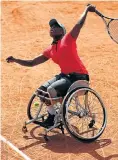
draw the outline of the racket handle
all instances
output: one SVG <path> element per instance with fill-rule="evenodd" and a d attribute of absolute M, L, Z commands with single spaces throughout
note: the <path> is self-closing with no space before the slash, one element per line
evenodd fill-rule
<path fill-rule="evenodd" d="M 95 13 L 101 17 L 103 17 L 105 16 L 101 13 L 96 9 L 95 8 Z"/>

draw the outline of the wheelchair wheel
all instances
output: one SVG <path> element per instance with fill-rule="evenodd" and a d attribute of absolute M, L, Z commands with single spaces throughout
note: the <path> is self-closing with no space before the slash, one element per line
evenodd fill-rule
<path fill-rule="evenodd" d="M 62 116 L 64 124 L 67 130 L 70 134 L 72 136 L 78 140 L 84 142 L 91 142 L 97 139 L 103 132 L 106 126 L 106 111 L 103 103 L 100 97 L 93 89 L 85 87 L 79 87 L 72 90 L 72 91 L 67 94 L 63 102 L 63 116 Z"/>
<path fill-rule="evenodd" d="M 40 122 L 44 121 L 44 118 L 45 120 L 48 114 L 47 112 L 47 108 L 45 104 L 46 103 L 41 102 L 40 98 L 35 94 L 33 94 L 28 104 L 27 111 L 27 115 L 29 119 L 30 120 L 35 119 L 33 122 L 33 123 L 38 124 L 40 124 Z"/>

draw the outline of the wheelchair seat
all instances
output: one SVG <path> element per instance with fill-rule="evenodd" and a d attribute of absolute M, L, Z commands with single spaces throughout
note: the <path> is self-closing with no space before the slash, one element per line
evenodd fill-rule
<path fill-rule="evenodd" d="M 40 89 L 37 89 L 38 93 L 37 96 L 39 96 L 43 102 L 52 102 L 50 103 L 54 105 L 56 102 L 58 102 L 62 103 L 63 99 L 63 97 L 58 97 L 52 98 L 49 93 L 44 91 Z M 89 82 L 85 80 L 78 80 L 76 81 L 71 85 L 67 91 L 67 93 L 78 87 L 89 87 Z M 40 95 L 39 92 L 43 93 L 43 95 Z M 82 96 L 84 93 L 85 92 L 81 92 Z M 48 95 L 48 97 L 46 96 L 44 95 Z"/>
<path fill-rule="evenodd" d="M 89 82 L 85 80 L 78 80 L 74 82 L 69 88 L 67 92 L 67 93 L 71 91 L 77 87 L 89 87 Z"/>

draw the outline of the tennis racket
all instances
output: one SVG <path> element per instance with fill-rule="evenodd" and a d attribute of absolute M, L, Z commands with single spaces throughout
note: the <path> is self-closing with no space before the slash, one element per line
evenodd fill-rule
<path fill-rule="evenodd" d="M 105 16 L 96 9 L 95 8 L 95 13 L 100 16 L 103 20 L 106 26 L 107 31 L 112 40 L 116 42 L 118 45 L 118 18 L 113 18 L 107 17 Z"/>

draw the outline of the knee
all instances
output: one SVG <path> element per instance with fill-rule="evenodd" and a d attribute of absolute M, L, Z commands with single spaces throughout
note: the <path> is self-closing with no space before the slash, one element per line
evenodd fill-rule
<path fill-rule="evenodd" d="M 42 90 L 46 92 L 47 90 L 48 89 L 44 86 L 40 86 L 38 89 Z"/>
<path fill-rule="evenodd" d="M 48 94 L 49 93 L 52 98 L 57 97 L 57 91 L 52 87 L 50 85 L 47 89 Z"/>

